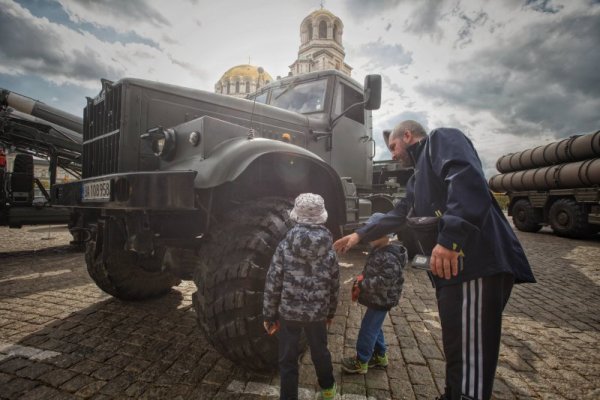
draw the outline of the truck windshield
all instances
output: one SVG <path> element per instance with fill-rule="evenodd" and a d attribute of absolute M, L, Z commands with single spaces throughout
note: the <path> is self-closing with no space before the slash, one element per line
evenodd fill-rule
<path fill-rule="evenodd" d="M 271 96 L 270 104 L 277 107 L 301 113 L 307 113 L 322 112 L 324 108 L 325 99 L 327 84 L 327 80 L 318 80 L 294 84 L 293 82 L 289 85 L 274 89 Z"/>

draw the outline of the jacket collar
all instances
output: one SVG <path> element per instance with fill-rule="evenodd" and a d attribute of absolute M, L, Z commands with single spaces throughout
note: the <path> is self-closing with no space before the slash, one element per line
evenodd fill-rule
<path fill-rule="evenodd" d="M 407 151 L 411 157 L 413 162 L 413 165 L 416 165 L 418 159 L 419 159 L 420 155 L 425 147 L 429 137 L 425 137 L 418 142 L 413 144 L 407 148 Z"/>

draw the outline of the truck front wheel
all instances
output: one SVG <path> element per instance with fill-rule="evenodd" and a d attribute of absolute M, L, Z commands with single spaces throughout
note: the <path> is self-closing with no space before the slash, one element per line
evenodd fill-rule
<path fill-rule="evenodd" d="M 524 199 L 521 199 L 516 201 L 512 208 L 513 224 L 514 222 L 515 227 L 521 231 L 528 232 L 537 232 L 542 228 L 541 218 L 528 200 Z"/>
<path fill-rule="evenodd" d="M 573 199 L 563 198 L 555 201 L 550 208 L 549 215 L 550 224 L 555 234 L 566 237 L 576 238 L 580 238 L 588 236 L 594 232 L 594 228 L 587 222 L 587 213 L 584 207 Z"/>
<path fill-rule="evenodd" d="M 287 213 L 293 204 L 285 198 L 264 198 L 244 203 L 238 208 L 227 213 L 212 226 L 208 241 L 203 247 L 199 265 L 194 275 L 194 280 L 198 289 L 193 298 L 199 324 L 206 337 L 216 350 L 236 364 L 251 370 L 272 370 L 277 366 L 278 344 L 276 337 L 266 335 L 263 327 L 262 304 L 266 274 L 273 254 L 279 242 L 293 224 Z"/>
<path fill-rule="evenodd" d="M 140 257 L 134 252 L 125 250 L 124 245 L 126 240 L 125 227 L 117 220 L 100 220 L 91 230 L 90 239 L 86 243 L 85 256 L 88 272 L 99 288 L 111 295 L 123 300 L 140 300 L 159 296 L 164 294 L 180 283 L 180 279 L 168 271 L 161 270 L 162 254 L 151 257 Z"/>

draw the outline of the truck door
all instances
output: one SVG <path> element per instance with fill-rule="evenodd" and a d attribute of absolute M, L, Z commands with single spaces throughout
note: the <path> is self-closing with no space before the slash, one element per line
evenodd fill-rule
<path fill-rule="evenodd" d="M 372 179 L 372 161 L 374 148 L 372 139 L 370 111 L 365 111 L 362 105 L 356 105 L 337 121 L 332 133 L 332 145 L 331 164 L 341 177 L 351 177 L 358 187 L 370 187 Z M 339 79 L 336 84 L 333 112 L 334 118 L 352 105 L 363 101 L 363 93 Z"/>

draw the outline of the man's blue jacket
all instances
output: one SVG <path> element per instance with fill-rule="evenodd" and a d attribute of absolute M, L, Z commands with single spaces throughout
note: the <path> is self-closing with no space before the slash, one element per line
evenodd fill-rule
<path fill-rule="evenodd" d="M 516 283 L 536 282 L 522 247 L 504 215 L 488 188 L 479 157 L 471 141 L 460 130 L 448 128 L 440 128 L 433 131 L 425 139 L 407 148 L 415 163 L 414 173 L 407 184 L 407 195 L 389 212 L 378 223 L 364 226 L 356 231 L 363 242 L 371 241 L 386 234 L 397 232 L 406 221 L 407 214 L 413 209 L 412 216 L 437 216 L 441 215 L 437 243 L 449 249 L 461 252 L 463 256 L 458 275 L 449 279 L 435 278 L 436 288 L 501 273 L 509 273 L 513 275 Z"/>

